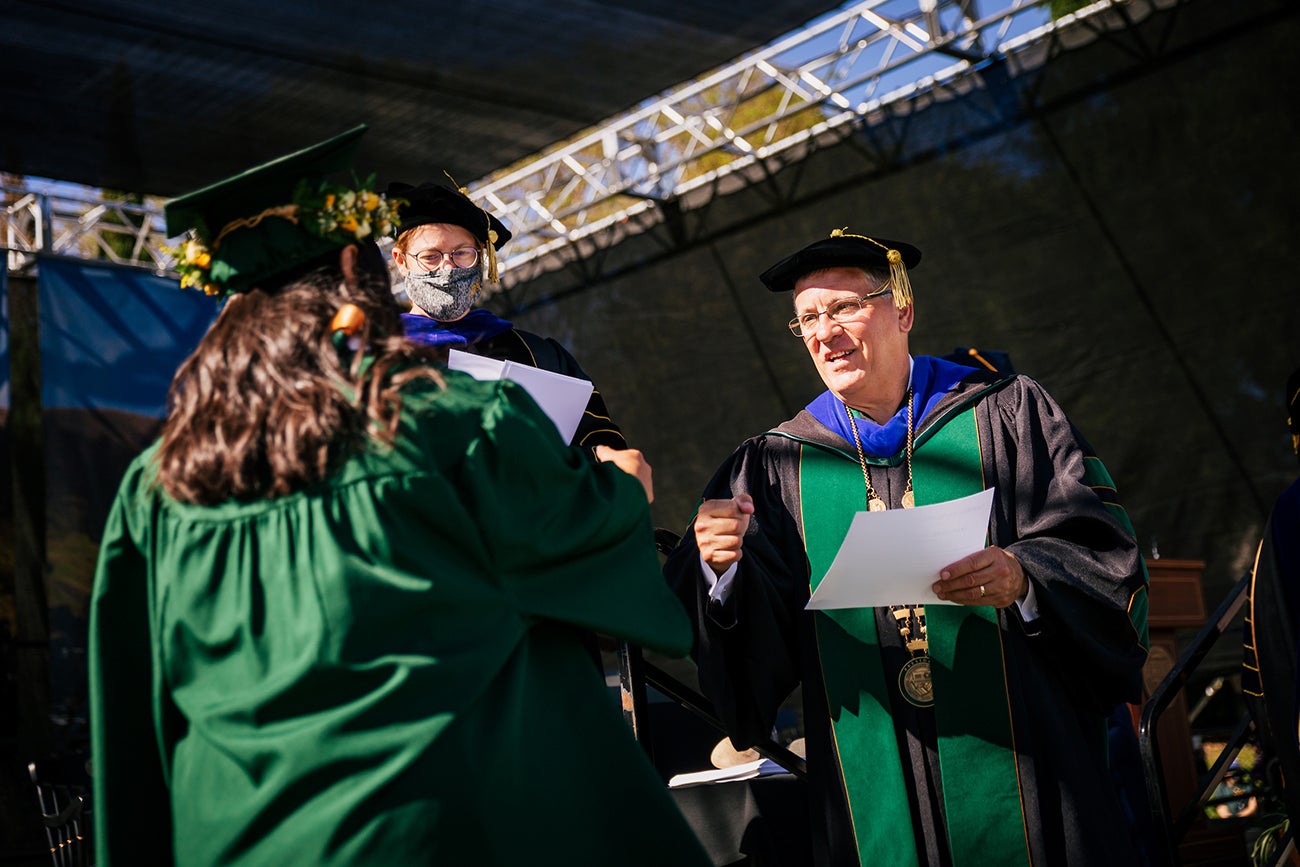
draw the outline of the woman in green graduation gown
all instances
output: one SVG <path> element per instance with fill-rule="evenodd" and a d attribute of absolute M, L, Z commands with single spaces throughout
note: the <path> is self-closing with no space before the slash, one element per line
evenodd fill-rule
<path fill-rule="evenodd" d="M 392 204 L 363 187 L 334 187 L 318 179 L 347 166 L 362 128 L 175 201 L 167 209 L 169 234 L 196 229 L 179 256 L 183 284 L 230 296 L 209 333 L 176 375 L 162 437 L 128 469 L 104 533 L 92 607 L 91 676 L 97 863 L 101 865 L 703 864 L 707 859 L 627 728 L 576 637 L 575 625 L 683 655 L 692 639 L 687 618 L 660 578 L 648 512 L 649 469 L 636 453 L 605 453 L 612 463 L 594 464 L 564 442 L 533 400 L 510 382 L 479 382 L 429 364 L 431 350 L 405 341 L 378 250 L 367 238 L 389 220 Z"/>

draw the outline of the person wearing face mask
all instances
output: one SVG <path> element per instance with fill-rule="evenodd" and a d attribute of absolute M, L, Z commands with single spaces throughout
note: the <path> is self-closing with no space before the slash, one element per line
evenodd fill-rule
<path fill-rule="evenodd" d="M 521 329 L 474 304 L 485 285 L 498 282 L 496 253 L 512 236 L 502 222 L 473 203 L 464 193 L 430 181 L 416 185 L 393 181 L 386 190 L 388 198 L 405 201 L 399 207 L 401 229 L 391 254 L 413 308 L 401 317 L 407 337 L 419 343 L 467 351 L 490 358 L 511 361 L 590 381 L 574 357 L 559 343 Z M 599 389 L 594 389 L 572 442 L 594 456 L 599 445 L 621 450 L 628 448 L 621 431 L 610 417 Z"/>

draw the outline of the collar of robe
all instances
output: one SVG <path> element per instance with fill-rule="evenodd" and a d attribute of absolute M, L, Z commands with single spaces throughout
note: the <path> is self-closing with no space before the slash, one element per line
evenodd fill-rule
<path fill-rule="evenodd" d="M 401 315 L 405 336 L 425 345 L 462 346 L 471 345 L 513 329 L 513 324 L 482 308 L 475 308 L 459 320 L 445 322 L 418 314 L 405 313 Z"/>
<path fill-rule="evenodd" d="M 944 395 L 958 382 L 972 372 L 971 368 L 941 359 L 927 356 L 917 356 L 913 359 L 912 372 L 913 410 L 918 426 Z M 858 413 L 856 423 L 862 449 L 866 454 L 881 457 L 894 455 L 906 445 L 907 431 L 907 405 L 900 405 L 895 414 L 882 425 Z M 806 410 L 823 425 L 850 443 L 854 442 L 843 401 L 828 389 L 807 405 Z"/>

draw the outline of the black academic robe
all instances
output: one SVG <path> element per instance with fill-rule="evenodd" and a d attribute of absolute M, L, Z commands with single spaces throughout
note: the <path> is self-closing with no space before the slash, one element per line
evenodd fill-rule
<path fill-rule="evenodd" d="M 1145 573 L 1134 538 L 1109 489 L 1085 468 L 1092 452 L 1050 396 L 1033 380 L 974 371 L 951 389 L 915 427 L 918 443 L 946 424 L 961 407 L 974 405 L 984 483 L 995 488 L 989 542 L 1015 554 L 1036 592 L 1040 617 L 1026 624 L 1015 606 L 997 612 L 1028 850 L 1035 865 L 1124 865 L 1136 860 L 1106 769 L 1105 718 L 1118 703 L 1141 700 L 1140 671 L 1146 656 Z M 802 682 L 816 861 L 820 864 L 859 864 L 829 719 L 831 714 L 818 663 L 813 613 L 803 610 L 809 596 L 810 570 L 801 520 L 800 449 L 817 448 L 858 464 L 855 448 L 804 411 L 777 429 L 745 441 L 720 468 L 702 496 L 721 499 L 748 492 L 756 503 L 735 582 L 724 604 L 709 599 L 691 529 L 665 565 L 666 574 L 695 620 L 700 682 L 739 748 L 769 735 L 779 705 Z M 932 712 L 894 698 L 893 721 L 913 819 L 918 864 L 939 864 L 979 862 L 979 854 L 962 850 L 963 841 L 947 839 L 942 778 L 963 770 L 938 767 Z M 907 484 L 906 456 L 869 456 L 874 488 L 896 509 Z M 886 609 L 876 610 L 885 680 L 892 683 L 907 656 Z"/>
<path fill-rule="evenodd" d="M 1245 631 L 1245 666 L 1242 682 L 1261 740 L 1270 757 L 1276 758 L 1280 777 L 1282 799 L 1293 824 L 1300 818 L 1300 703 L 1300 667 L 1297 663 L 1297 636 L 1300 632 L 1300 479 L 1295 480 L 1276 501 L 1267 522 L 1252 575 Z"/>

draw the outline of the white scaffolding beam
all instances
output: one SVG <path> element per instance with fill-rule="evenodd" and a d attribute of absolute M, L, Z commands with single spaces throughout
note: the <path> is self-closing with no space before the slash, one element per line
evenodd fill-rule
<path fill-rule="evenodd" d="M 875 117 L 886 107 L 955 82 L 995 60 L 1030 50 L 1060 29 L 1118 7 L 1156 7 L 1176 0 L 1101 0 L 1053 22 L 1042 0 L 860 0 L 708 75 L 652 99 L 578 137 L 470 185 L 470 197 L 508 223 L 514 235 L 503 260 L 503 276 L 509 286 L 513 270 L 611 226 L 623 223 L 661 202 L 675 200 L 849 122 Z M 0 245 L 7 249 L 10 271 L 30 266 L 36 253 L 102 258 L 164 272 L 173 264 L 165 252 L 159 205 L 130 205 L 98 196 L 93 190 L 71 197 L 19 187 L 0 187 Z M 130 245 L 108 242 L 113 237 L 130 237 Z"/>

